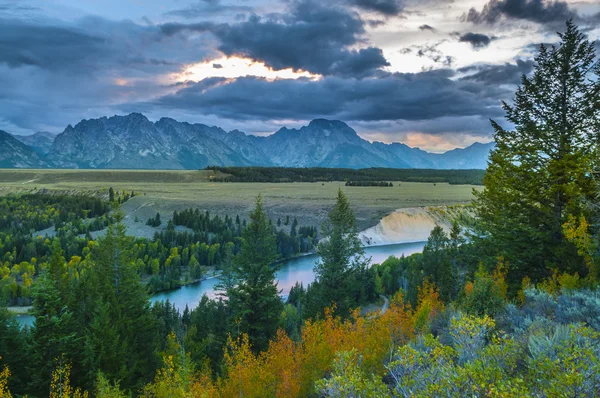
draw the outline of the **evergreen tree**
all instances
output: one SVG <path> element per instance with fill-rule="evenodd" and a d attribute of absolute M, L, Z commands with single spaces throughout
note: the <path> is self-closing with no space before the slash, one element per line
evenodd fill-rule
<path fill-rule="evenodd" d="M 88 372 L 85 379 L 89 389 L 100 371 L 111 380 L 119 380 L 123 389 L 135 389 L 140 387 L 151 378 L 156 361 L 154 349 L 156 325 L 150 311 L 148 297 L 136 271 L 131 249 L 132 245 L 131 238 L 125 236 L 125 226 L 120 223 L 109 227 L 105 236 L 100 240 L 96 250 L 92 254 L 92 264 L 83 284 L 89 303 L 85 310 L 89 315 L 89 325 L 84 334 L 85 348 L 84 367 Z"/>
<path fill-rule="evenodd" d="M 266 349 L 269 341 L 274 335 L 277 329 L 279 317 L 283 308 L 283 304 L 279 296 L 279 292 L 275 278 L 277 267 L 272 264 L 277 259 L 277 251 L 275 237 L 263 208 L 262 197 L 258 195 L 255 208 L 251 213 L 249 224 L 244 228 L 240 253 L 235 259 L 233 265 L 233 272 L 235 279 L 235 285 L 226 291 L 230 301 L 233 325 L 232 330 L 242 332 L 247 334 L 254 350 L 258 352 Z"/>
<path fill-rule="evenodd" d="M 42 275 L 36 284 L 33 295 L 33 312 L 36 318 L 35 325 L 32 332 L 31 381 L 30 390 L 40 397 L 48 394 L 50 390 L 50 382 L 55 365 L 55 359 L 64 355 L 68 358 L 72 358 L 78 340 L 73 325 L 73 314 L 66 304 L 69 300 L 69 284 L 64 255 L 59 239 L 55 239 L 53 243 L 52 254 L 48 270 Z"/>
<path fill-rule="evenodd" d="M 356 220 L 347 198 L 339 188 L 335 207 L 329 212 L 328 219 L 322 226 L 322 234 L 324 238 L 317 246 L 317 254 L 321 257 L 314 269 L 316 282 L 312 288 L 312 294 L 309 315 L 321 314 L 325 308 L 335 304 L 337 314 L 347 315 L 350 309 L 358 303 L 353 292 L 357 286 L 352 286 L 353 275 L 367 267 L 369 260 L 364 255 L 364 250 L 358 237 L 358 230 Z"/>
<path fill-rule="evenodd" d="M 595 60 L 594 45 L 569 21 L 558 46 L 549 48 L 542 44 L 536 59 L 532 77 L 523 76 L 512 106 L 504 102 L 507 120 L 514 126 L 514 130 L 507 130 L 494 121 L 496 148 L 492 153 L 484 180 L 485 189 L 476 197 L 476 211 L 481 222 L 478 237 L 486 237 L 492 256 L 503 255 L 510 265 L 509 282 L 514 290 L 526 275 L 537 281 L 547 276 L 551 267 L 564 271 L 586 273 L 584 262 L 574 246 L 564 236 L 562 226 L 570 216 L 586 216 L 586 202 L 594 199 L 597 191 L 594 181 L 594 167 L 597 162 L 597 145 L 600 129 L 600 63 Z"/>
<path fill-rule="evenodd" d="M 11 371 L 11 376 L 9 380 L 9 387 L 12 393 L 21 395 L 26 393 L 26 382 L 29 376 L 25 366 L 30 358 L 28 342 L 29 332 L 21 329 L 21 326 L 14 316 L 5 308 L 0 307 L 0 370 L 7 366 Z"/>
<path fill-rule="evenodd" d="M 451 260 L 449 255 L 450 241 L 445 231 L 437 224 L 431 232 L 427 242 L 424 247 L 422 260 L 423 276 L 436 284 L 440 291 L 441 296 L 445 299 L 449 299 L 454 291 L 451 264 Z"/>
<path fill-rule="evenodd" d="M 466 271 L 464 261 L 464 256 L 462 252 L 463 245 L 465 244 L 465 240 L 461 234 L 461 228 L 458 222 L 455 220 L 452 225 L 449 236 L 450 240 L 448 246 L 452 272 L 452 299 L 457 299 L 460 287 L 464 285 L 466 276 Z"/>

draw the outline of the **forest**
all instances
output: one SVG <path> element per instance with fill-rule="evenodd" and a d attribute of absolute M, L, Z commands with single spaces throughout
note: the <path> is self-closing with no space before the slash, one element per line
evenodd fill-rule
<path fill-rule="evenodd" d="M 315 281 L 308 286 L 296 285 L 283 303 L 274 277 L 281 251 L 274 221 L 267 217 L 261 195 L 244 223 L 236 218 L 218 219 L 200 211 L 188 210 L 173 215 L 173 221 L 192 230 L 181 237 L 169 227 L 153 241 L 195 241 L 191 236 L 217 231 L 237 248 L 220 258 L 222 272 L 218 299 L 203 298 L 198 306 L 179 313 L 170 303 L 150 304 L 137 262 L 156 259 L 149 250 L 140 258 L 134 238 L 128 237 L 116 211 L 109 216 L 100 202 L 94 218 L 115 217 L 102 237 L 87 242 L 78 262 L 73 262 L 58 238 L 50 240 L 38 278 L 30 292 L 36 322 L 32 328 L 22 328 L 8 310 L 0 307 L 0 397 L 130 397 L 594 397 L 600 395 L 600 246 L 598 192 L 600 125 L 600 63 L 596 60 L 593 43 L 570 21 L 557 46 L 540 46 L 533 74 L 524 77 L 512 104 L 504 104 L 510 130 L 492 121 L 496 143 L 483 181 L 484 189 L 474 195 L 472 220 L 456 220 L 449 230 L 435 226 L 421 254 L 387 260 L 369 268 L 358 235 L 356 220 L 347 197 L 340 190 L 318 235 L 326 238 L 315 242 L 315 228 L 297 229 L 296 236 L 310 237 L 320 258 L 315 265 Z M 77 222 L 94 200 L 60 218 L 62 204 L 36 198 L 29 204 L 6 200 L 3 226 L 17 232 L 21 223 L 34 229 L 50 224 L 50 214 L 66 223 Z M 383 296 L 390 305 L 364 316 L 359 309 Z M 184 256 L 172 246 L 169 257 Z M 13 241 L 11 235 L 4 235 L 2 242 Z"/>
<path fill-rule="evenodd" d="M 370 186 L 389 187 L 393 187 L 393 183 L 392 182 L 382 181 L 346 181 L 345 186 Z"/>
<path fill-rule="evenodd" d="M 214 177 L 212 181 L 223 182 L 269 182 L 273 183 L 294 182 L 315 182 L 348 181 L 360 182 L 367 181 L 392 181 L 464 184 L 481 185 L 485 170 L 451 170 L 429 169 L 403 169 L 381 168 L 355 169 L 333 168 L 298 168 L 276 167 L 230 167 L 210 166 L 205 169 L 220 172 L 227 175 L 220 177 Z"/>
<path fill-rule="evenodd" d="M 62 248 L 69 267 L 76 269 L 91 251 L 95 243 L 91 233 L 100 231 L 119 220 L 120 214 L 111 210 L 135 194 L 124 192 L 115 194 L 111 188 L 107 200 L 97 197 L 80 195 L 72 196 L 40 194 L 11 195 L 0 198 L 0 302 L 9 305 L 30 305 L 32 301 L 32 289 L 41 273 L 47 268 L 55 242 Z M 165 229 L 157 231 L 153 239 L 137 238 L 132 240 L 132 257 L 137 271 L 150 293 L 175 288 L 192 281 L 200 280 L 207 269 L 212 268 L 218 271 L 228 256 L 234 256 L 240 251 L 242 231 L 247 222 L 238 216 L 221 218 L 196 209 L 187 209 L 178 213 L 174 212 Z M 271 232 L 276 239 L 278 259 L 290 258 L 299 254 L 313 251 L 317 241 L 317 229 L 313 226 L 300 226 L 295 218 L 291 222 L 288 215 L 283 225 L 279 219 L 276 225 L 270 224 Z M 147 223 L 156 227 L 162 225 L 159 213 Z M 175 231 L 176 226 L 188 227 L 183 231 Z M 55 230 L 48 234 L 48 227 Z"/>

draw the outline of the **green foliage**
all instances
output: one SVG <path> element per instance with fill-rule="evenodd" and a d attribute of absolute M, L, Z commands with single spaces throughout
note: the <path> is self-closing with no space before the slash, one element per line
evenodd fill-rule
<path fill-rule="evenodd" d="M 29 338 L 29 330 L 22 330 L 17 320 L 4 308 L 0 307 L 0 369 L 7 367 L 11 370 L 11 376 L 8 382 L 9 389 L 12 393 L 21 395 L 26 392 L 26 383 L 29 375 L 24 365 L 30 357 L 29 352 L 30 345 Z"/>
<path fill-rule="evenodd" d="M 269 340 L 273 337 L 277 329 L 278 321 L 283 307 L 275 279 L 275 273 L 278 268 L 272 264 L 277 257 L 275 237 L 272 233 L 272 228 L 263 209 L 262 197 L 258 195 L 255 208 L 250 215 L 250 221 L 242 234 L 241 250 L 234 260 L 233 267 L 233 273 L 236 284 L 228 289 L 227 294 L 232 314 L 231 318 L 234 323 L 231 328 L 237 333 L 246 333 L 254 350 L 261 351 L 267 348 Z"/>
<path fill-rule="evenodd" d="M 484 172 L 480 170 L 446 170 L 424 169 L 401 169 L 381 168 L 355 169 L 333 168 L 296 168 L 274 167 L 232 167 L 210 166 L 205 169 L 219 172 L 228 175 L 224 177 L 213 178 L 214 181 L 227 182 L 310 182 L 333 181 L 350 181 L 354 182 L 377 181 L 434 182 L 446 182 L 452 184 L 468 184 L 481 185 Z"/>
<path fill-rule="evenodd" d="M 423 250 L 422 265 L 423 274 L 439 287 L 441 296 L 445 299 L 450 299 L 454 290 L 455 282 L 453 279 L 452 266 L 449 250 L 450 240 L 442 227 L 436 225 L 432 231 Z"/>
<path fill-rule="evenodd" d="M 460 302 L 461 308 L 467 313 L 479 316 L 490 315 L 495 315 L 504 308 L 506 301 L 506 292 L 503 287 L 503 281 L 502 276 L 498 273 L 492 275 L 486 271 L 482 265 L 475 274 L 474 282 L 468 282 L 465 287 L 465 291 Z"/>
<path fill-rule="evenodd" d="M 152 217 L 147 220 L 146 225 L 154 227 L 159 227 L 162 223 L 160 216 L 160 213 L 157 213 L 155 217 L 153 219 Z"/>
<path fill-rule="evenodd" d="M 310 300 L 307 311 L 308 317 L 323 313 L 325 308 L 335 305 L 335 312 L 347 317 L 351 308 L 356 307 L 363 295 L 360 290 L 362 275 L 366 274 L 368 261 L 364 256 L 364 251 L 359 239 L 355 216 L 350 207 L 349 201 L 340 188 L 334 208 L 329 212 L 328 219 L 323 225 L 322 234 L 325 238 L 319 244 L 316 251 L 321 258 L 314 267 L 315 281 L 309 288 L 307 294 Z M 363 293 L 373 296 L 374 285 L 371 290 Z"/>
<path fill-rule="evenodd" d="M 317 388 L 322 396 L 341 398 L 345 397 L 364 398 L 380 398 L 389 396 L 389 391 L 387 386 L 378 378 L 373 376 L 369 377 L 364 374 L 360 367 L 359 363 L 361 359 L 355 349 L 351 351 L 344 351 L 337 353 L 333 365 L 333 371 L 330 377 L 317 382 Z"/>
<path fill-rule="evenodd" d="M 476 195 L 476 211 L 480 220 L 478 237 L 486 238 L 484 244 L 493 250 L 495 255 L 504 255 L 510 264 L 509 283 L 515 292 L 525 275 L 537 282 L 544 278 L 549 267 L 583 275 L 587 272 L 585 261 L 573 243 L 566 238 L 562 226 L 572 216 L 589 215 L 588 202 L 596 200 L 597 187 L 594 178 L 597 161 L 598 124 L 600 109 L 597 105 L 600 88 L 600 63 L 595 59 L 594 45 L 569 21 L 557 47 L 541 45 L 532 77 L 523 76 L 521 85 L 517 91 L 513 105 L 504 104 L 507 120 L 516 128 L 511 132 L 494 123 L 496 147 L 491 156 L 484 180 L 485 189 Z"/>
<path fill-rule="evenodd" d="M 393 187 L 393 183 L 392 182 L 384 181 L 347 181 L 344 186 L 357 186 L 355 187 L 368 186 L 389 187 Z"/>

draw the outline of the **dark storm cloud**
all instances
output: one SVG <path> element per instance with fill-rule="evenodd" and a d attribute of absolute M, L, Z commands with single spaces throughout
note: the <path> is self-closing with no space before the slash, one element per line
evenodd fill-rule
<path fill-rule="evenodd" d="M 463 34 L 459 35 L 459 41 L 468 43 L 475 49 L 480 49 L 488 46 L 494 38 L 484 34 L 475 33 L 471 32 L 468 32 Z"/>
<path fill-rule="evenodd" d="M 191 51 L 181 44 L 180 38 L 164 38 L 157 27 L 139 25 L 129 21 L 115 22 L 96 17 L 87 17 L 71 23 L 61 23 L 55 20 L 11 19 L 0 19 L 0 121 L 6 130 L 23 129 L 35 131 L 62 128 L 68 123 L 79 120 L 84 117 L 98 117 L 107 112 L 115 112 L 111 107 L 116 103 L 151 98 L 165 94 L 168 90 L 157 81 L 158 77 L 181 71 L 183 64 L 201 61 L 206 54 L 203 50 Z"/>
<path fill-rule="evenodd" d="M 47 25 L 26 20 L 0 19 L 0 64 L 5 64 L 12 68 L 31 66 L 57 73 L 90 74 L 114 68 L 122 68 L 127 71 L 175 71 L 190 57 L 182 51 L 179 55 L 175 54 L 170 43 L 160 42 L 157 28 L 137 25 L 132 22 L 112 22 L 96 17 L 88 17 L 81 20 L 78 25 L 67 25 L 61 26 Z M 169 60 L 162 58 L 166 55 L 172 55 Z"/>
<path fill-rule="evenodd" d="M 394 16 L 399 14 L 404 10 L 405 5 L 403 0 L 349 0 L 349 3 L 363 10 L 377 12 L 387 16 Z"/>
<path fill-rule="evenodd" d="M 248 12 L 252 11 L 252 8 L 247 6 L 228 5 L 222 4 L 221 0 L 203 0 L 184 8 L 170 11 L 164 14 L 167 16 L 174 16 L 188 19 L 192 19 L 212 16 L 216 14 Z"/>
<path fill-rule="evenodd" d="M 436 31 L 434 30 L 436 29 L 431 26 L 427 24 L 422 24 L 424 25 L 419 26 L 419 29 L 422 31 L 428 30 L 431 31 Z"/>
<path fill-rule="evenodd" d="M 452 80 L 453 72 L 448 69 L 414 74 L 390 74 L 385 77 L 366 79 L 347 79 L 336 77 L 326 77 L 319 80 L 301 79 L 296 80 L 282 79 L 271 81 L 256 77 L 244 77 L 227 81 L 215 79 L 193 83 L 171 95 L 164 96 L 142 107 L 175 109 L 232 119 L 245 120 L 297 119 L 304 120 L 322 117 L 346 120 L 374 121 L 381 120 L 421 120 L 449 116 L 466 116 L 481 115 L 492 118 L 501 114 L 497 97 L 489 97 L 487 91 L 473 89 L 477 82 L 463 82 Z"/>
<path fill-rule="evenodd" d="M 563 1 L 541 0 L 490 0 L 480 12 L 473 8 L 461 18 L 465 21 L 480 24 L 484 23 L 491 24 L 498 22 L 503 17 L 513 19 L 521 19 L 544 24 L 563 22 L 575 15 L 569 8 L 567 3 Z"/>
<path fill-rule="evenodd" d="M 105 55 L 107 47 L 102 38 L 90 35 L 78 29 L 51 26 L 35 25 L 12 20 L 0 20 L 0 63 L 4 63 L 11 67 L 17 67 L 27 65 L 33 65 L 41 68 L 53 70 L 73 67 L 77 69 L 83 64 L 87 64 L 92 68 L 96 68 L 95 57 Z"/>
<path fill-rule="evenodd" d="M 216 24 L 209 22 L 190 24 L 168 23 L 160 27 L 165 36 L 172 36 L 181 32 L 211 32 L 219 41 L 218 50 L 228 56 L 240 56 L 263 62 L 268 66 L 276 70 L 291 68 L 324 75 L 334 75 L 360 77 L 371 75 L 381 68 L 389 64 L 379 48 L 369 47 L 358 50 L 348 48 L 362 43 L 365 32 L 365 22 L 358 15 L 339 8 L 326 7 L 311 1 L 293 3 L 290 13 L 278 17 L 264 18 L 254 15 L 246 21 L 233 24 Z"/>
<path fill-rule="evenodd" d="M 518 59 L 514 64 L 506 63 L 502 65 L 487 65 L 471 66 L 457 70 L 463 73 L 473 73 L 460 79 L 464 81 L 470 81 L 482 83 L 487 86 L 494 85 L 506 84 L 519 85 L 523 74 L 528 75 L 533 71 L 534 64 L 534 60 L 524 60 Z"/>

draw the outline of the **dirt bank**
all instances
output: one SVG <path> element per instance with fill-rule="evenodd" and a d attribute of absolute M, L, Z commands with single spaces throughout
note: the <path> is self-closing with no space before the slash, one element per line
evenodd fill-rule
<path fill-rule="evenodd" d="M 431 231 L 436 225 L 440 225 L 448 233 L 454 219 L 467 210 L 462 206 L 445 206 L 443 207 L 418 207 L 399 209 L 381 219 L 378 224 L 363 231 L 359 235 L 362 242 L 366 245 L 379 245 L 412 242 L 422 241 L 426 241 Z"/>

